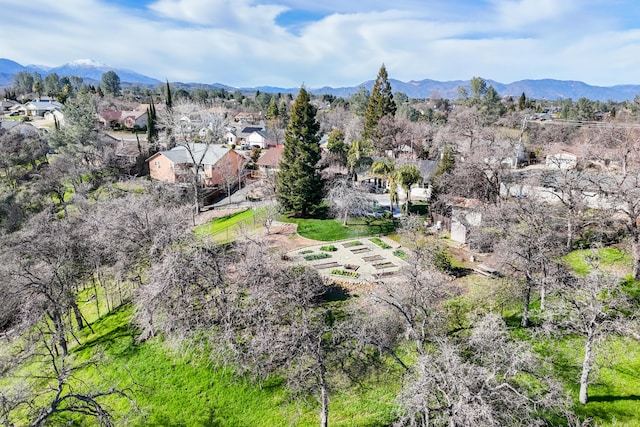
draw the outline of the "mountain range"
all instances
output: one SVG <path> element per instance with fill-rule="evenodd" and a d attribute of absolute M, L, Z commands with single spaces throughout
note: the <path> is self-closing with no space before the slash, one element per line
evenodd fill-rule
<path fill-rule="evenodd" d="M 486 79 L 487 85 L 493 86 L 500 95 L 518 97 L 523 93 L 529 98 L 554 100 L 561 99 L 569 99 L 576 100 L 582 97 L 599 101 L 618 101 L 633 100 L 640 92 L 640 85 L 593 86 L 580 81 L 570 81 L 549 79 L 523 80 L 506 84 Z M 57 67 L 50 67 L 38 65 L 30 65 L 24 66 L 12 60 L 0 58 L 0 88 L 13 85 L 13 76 L 21 71 L 37 72 L 44 76 L 54 72 L 61 76 L 78 76 L 92 83 L 100 83 L 103 72 L 115 71 L 123 84 L 157 85 L 163 83 L 159 80 L 130 70 L 116 68 L 88 59 L 76 60 Z M 458 99 L 458 86 L 469 88 L 469 80 L 437 81 L 428 79 L 405 82 L 389 79 L 393 92 L 402 92 L 411 98 L 428 98 L 436 95 L 443 98 Z M 223 88 L 230 91 L 239 90 L 246 92 L 259 90 L 263 92 L 278 93 L 297 93 L 299 88 L 286 88 L 267 86 L 237 88 L 219 83 L 210 84 L 196 83 L 179 83 L 182 87 Z M 328 94 L 340 97 L 346 97 L 358 91 L 361 86 L 370 91 L 375 81 L 371 80 L 354 86 L 333 88 L 334 87 L 307 88 L 313 94 Z"/>

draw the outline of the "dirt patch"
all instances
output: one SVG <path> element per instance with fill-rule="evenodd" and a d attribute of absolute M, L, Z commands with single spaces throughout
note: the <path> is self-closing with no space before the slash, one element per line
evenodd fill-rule
<path fill-rule="evenodd" d="M 351 252 L 354 254 L 358 254 L 368 252 L 372 251 L 371 250 L 370 248 L 362 247 L 364 248 L 352 249 L 351 248 Z"/>
<path fill-rule="evenodd" d="M 335 262 L 327 262 L 329 263 L 312 264 L 313 267 L 317 269 L 323 269 L 340 267 L 341 266 L 339 263 Z"/>
<path fill-rule="evenodd" d="M 302 237 L 296 233 L 297 225 L 288 223 L 275 223 L 270 229 L 269 234 L 263 233 L 262 237 L 270 247 L 276 248 L 280 252 L 284 253 L 292 251 L 299 248 L 322 243 L 322 242 Z"/>

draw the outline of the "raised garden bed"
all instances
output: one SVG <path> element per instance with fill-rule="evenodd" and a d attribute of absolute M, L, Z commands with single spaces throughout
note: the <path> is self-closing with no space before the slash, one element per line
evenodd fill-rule
<path fill-rule="evenodd" d="M 324 245 L 326 246 L 321 246 L 320 249 L 322 251 L 330 252 L 337 251 L 337 248 L 333 245 Z"/>
<path fill-rule="evenodd" d="M 313 250 L 308 249 L 306 250 L 302 250 L 298 253 L 302 255 L 308 254 L 313 252 Z"/>
<path fill-rule="evenodd" d="M 398 249 L 393 251 L 393 255 L 403 260 L 406 260 L 407 256 L 406 252 L 405 252 L 402 250 Z"/>
<path fill-rule="evenodd" d="M 362 245 L 362 242 L 358 241 L 351 241 L 349 242 L 343 243 L 343 247 L 347 248 L 355 246 L 359 246 Z"/>
<path fill-rule="evenodd" d="M 363 248 L 351 249 L 351 252 L 354 254 L 358 254 L 366 252 L 370 252 L 371 250 L 370 248 L 364 247 Z"/>
<path fill-rule="evenodd" d="M 353 271 L 349 271 L 340 269 L 333 269 L 330 274 L 346 277 L 356 278 L 359 277 L 359 274 Z"/>
<path fill-rule="evenodd" d="M 394 263 L 390 262 L 383 262 L 381 263 L 373 264 L 373 267 L 377 269 L 381 269 L 397 267 L 396 266 Z"/>
<path fill-rule="evenodd" d="M 304 257 L 305 260 L 310 261 L 328 258 L 332 257 L 330 256 L 332 255 L 323 252 L 323 253 L 314 254 L 306 255 Z"/>
<path fill-rule="evenodd" d="M 386 277 L 395 275 L 398 272 L 394 271 L 387 271 L 389 272 L 384 272 L 372 274 L 375 279 L 378 279 Z"/>
<path fill-rule="evenodd" d="M 358 265 L 351 264 L 347 264 L 343 267 L 348 270 L 356 271 L 358 270 L 360 266 Z"/>
<path fill-rule="evenodd" d="M 369 240 L 375 244 L 379 246 L 384 249 L 387 249 L 393 247 L 379 238 L 370 238 Z"/>
<path fill-rule="evenodd" d="M 385 259 L 383 256 L 379 255 L 374 255 L 370 256 L 366 256 L 362 258 L 364 260 L 362 261 L 368 262 L 384 260 Z"/>
<path fill-rule="evenodd" d="M 336 262 L 327 262 L 325 263 L 320 263 L 312 265 L 314 268 L 319 269 L 323 269 L 340 267 L 340 264 Z"/>

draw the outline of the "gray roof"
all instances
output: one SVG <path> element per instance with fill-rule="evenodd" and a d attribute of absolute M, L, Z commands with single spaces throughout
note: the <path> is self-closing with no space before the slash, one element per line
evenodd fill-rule
<path fill-rule="evenodd" d="M 48 101 L 32 101 L 25 104 L 25 105 L 28 109 L 30 106 L 37 110 L 47 110 L 60 109 L 64 106 L 60 103 L 55 101 L 46 102 Z"/>
<path fill-rule="evenodd" d="M 177 164 L 192 164 L 194 159 L 198 163 L 205 165 L 214 165 L 225 155 L 230 151 L 230 148 L 224 147 L 220 145 L 197 143 L 191 143 L 186 146 L 182 145 L 177 146 L 168 151 L 162 151 L 161 153 L 173 162 Z"/>
<path fill-rule="evenodd" d="M 10 120 L 0 120 L 0 128 L 7 130 L 14 130 L 16 131 L 22 129 L 34 132 L 38 130 L 31 124 L 26 122 Z"/>

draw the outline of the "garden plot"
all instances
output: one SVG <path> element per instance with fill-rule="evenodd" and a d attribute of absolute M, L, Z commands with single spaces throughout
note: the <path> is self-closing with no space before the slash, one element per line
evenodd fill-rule
<path fill-rule="evenodd" d="M 392 241 L 384 237 L 375 237 L 349 241 L 318 244 L 309 246 L 287 254 L 289 260 L 306 263 L 317 270 L 322 275 L 335 281 L 338 276 L 341 280 L 354 281 L 360 283 L 372 283 L 395 275 L 406 262 L 396 254 L 405 252 L 398 250 L 397 242 Z M 327 250 L 331 247 L 331 251 Z"/>

